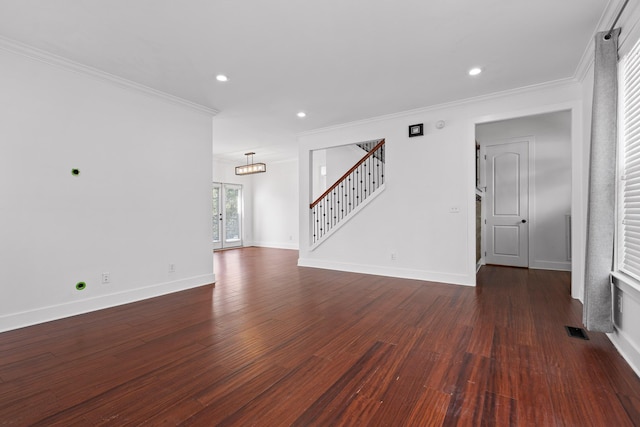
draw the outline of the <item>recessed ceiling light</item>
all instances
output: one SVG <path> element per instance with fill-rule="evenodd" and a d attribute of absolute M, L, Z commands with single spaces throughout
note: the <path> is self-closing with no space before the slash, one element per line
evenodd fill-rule
<path fill-rule="evenodd" d="M 222 82 L 226 82 L 228 81 L 228 77 L 226 75 L 220 74 L 216 76 L 216 80 Z"/>
<path fill-rule="evenodd" d="M 302 112 L 298 112 L 297 115 L 297 117 L 302 118 L 306 117 L 306 113 L 301 111 Z"/>
<path fill-rule="evenodd" d="M 468 73 L 470 76 L 474 76 L 479 75 L 482 71 L 482 69 L 478 67 L 473 67 L 475 68 L 471 68 Z"/>

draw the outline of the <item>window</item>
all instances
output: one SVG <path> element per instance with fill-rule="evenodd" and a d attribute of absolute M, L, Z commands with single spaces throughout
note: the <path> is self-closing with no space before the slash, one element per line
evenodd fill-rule
<path fill-rule="evenodd" d="M 619 163 L 620 175 L 618 215 L 620 220 L 618 224 L 618 269 L 640 281 L 640 42 L 620 61 L 621 81 L 620 123 L 619 146 L 620 161 Z"/>

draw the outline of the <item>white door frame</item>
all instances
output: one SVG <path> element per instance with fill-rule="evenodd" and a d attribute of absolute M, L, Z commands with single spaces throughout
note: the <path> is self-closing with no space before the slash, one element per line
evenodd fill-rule
<path fill-rule="evenodd" d="M 585 239 L 582 232 L 586 226 L 586 181 L 585 153 L 588 153 L 588 146 L 584 144 L 585 138 L 584 119 L 583 112 L 585 107 L 581 99 L 576 99 L 575 95 L 571 95 L 567 98 L 561 99 L 555 98 L 555 92 L 552 99 L 547 97 L 537 104 L 515 108 L 511 105 L 487 114 L 479 114 L 472 118 L 468 131 L 469 147 L 469 167 L 473 169 L 477 126 L 486 123 L 525 117 L 541 114 L 565 111 L 571 111 L 571 251 L 572 255 L 571 270 L 571 296 L 576 299 L 583 300 L 584 294 L 584 265 Z M 469 271 L 476 271 L 475 246 L 469 244 Z M 469 214 L 469 238 L 471 242 L 475 238 L 475 217 Z M 472 183 L 474 179 L 470 175 L 469 180 L 469 201 L 474 200 L 476 191 Z M 530 213 L 535 211 L 530 204 Z M 532 226 L 536 221 L 531 217 Z M 477 284 L 474 273 L 474 284 Z M 535 203 L 535 199 L 530 200 Z"/>

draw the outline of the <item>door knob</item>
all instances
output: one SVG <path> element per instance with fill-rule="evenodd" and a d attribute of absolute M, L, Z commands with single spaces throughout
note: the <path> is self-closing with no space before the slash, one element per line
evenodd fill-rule
<path fill-rule="evenodd" d="M 522 223 L 526 223 L 528 221 L 526 219 L 522 219 L 521 221 Z"/>

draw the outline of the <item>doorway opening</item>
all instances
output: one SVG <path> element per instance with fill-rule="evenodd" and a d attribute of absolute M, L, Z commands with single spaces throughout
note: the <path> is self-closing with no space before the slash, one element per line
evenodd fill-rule
<path fill-rule="evenodd" d="M 212 196 L 212 216 L 213 238 L 213 250 L 240 247 L 244 244 L 242 237 L 243 211 L 242 185 L 238 184 L 217 183 L 213 183 Z"/>
<path fill-rule="evenodd" d="M 489 264 L 553 270 L 571 271 L 571 174 L 572 158 L 571 111 L 567 110 L 498 121 L 477 124 L 475 130 L 477 163 L 476 186 L 478 227 L 476 236 L 479 249 L 477 256 L 477 266 Z"/>
<path fill-rule="evenodd" d="M 482 156 L 485 168 L 485 210 L 484 225 L 486 239 L 484 257 L 487 264 L 521 267 L 529 267 L 529 193 L 529 150 L 532 142 L 531 138 L 515 138 L 510 140 L 481 147 Z"/>

